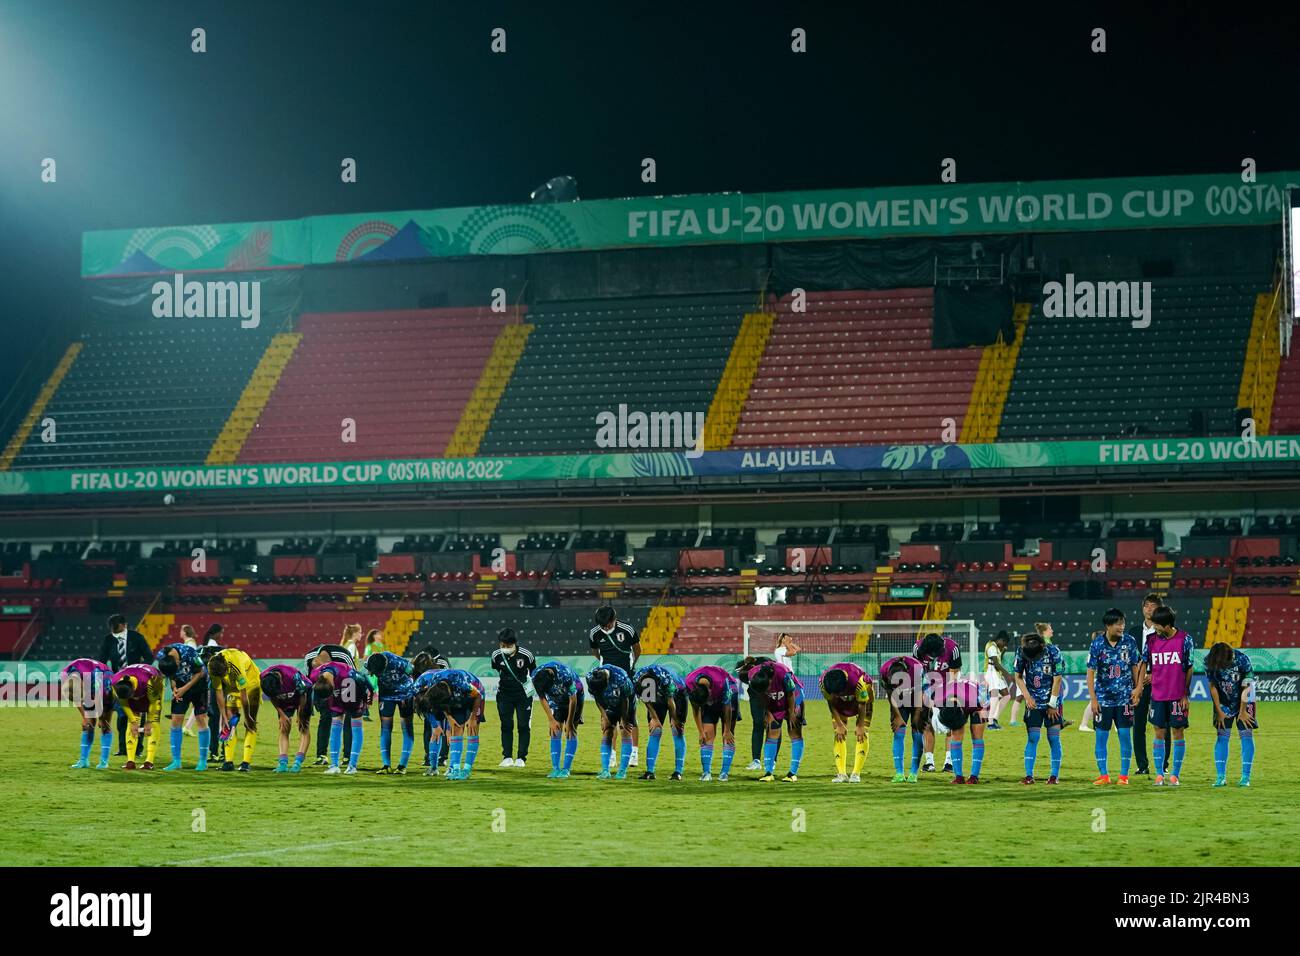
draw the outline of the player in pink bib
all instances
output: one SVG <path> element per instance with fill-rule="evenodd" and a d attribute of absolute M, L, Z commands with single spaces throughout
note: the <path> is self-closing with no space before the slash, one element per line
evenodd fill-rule
<path fill-rule="evenodd" d="M 857 665 L 851 662 L 840 662 L 832 665 L 821 675 L 820 686 L 830 711 L 834 732 L 834 750 L 837 772 L 832 782 L 860 782 L 860 773 L 869 751 L 869 735 L 874 699 L 872 679 Z M 848 727 L 848 720 L 855 721 L 855 755 L 852 775 L 846 775 Z"/>
<path fill-rule="evenodd" d="M 146 737 L 145 760 L 140 769 L 153 770 L 157 744 L 156 729 L 160 720 L 162 699 L 164 694 L 164 679 L 158 669 L 149 664 L 134 664 L 123 668 L 111 677 L 114 696 L 126 712 L 128 720 L 127 737 L 127 750 L 128 758 L 122 769 L 135 771 L 136 767 L 133 757 L 140 734 Z"/>
<path fill-rule="evenodd" d="M 880 696 L 887 700 L 890 708 L 893 759 L 895 772 L 890 782 L 916 782 L 924 747 L 924 730 L 931 720 L 926 697 L 926 671 L 920 660 L 910 656 L 897 656 L 885 661 L 880 670 Z M 912 743 L 912 759 L 909 773 L 904 774 L 904 733 L 910 727 Z"/>
<path fill-rule="evenodd" d="M 1145 673 L 1151 676 L 1151 698 L 1150 721 L 1155 728 L 1153 747 L 1153 764 L 1157 771 L 1153 781 L 1156 786 L 1165 786 L 1166 778 L 1158 771 L 1164 764 L 1166 747 L 1172 734 L 1172 757 L 1168 782 L 1170 786 L 1178 786 L 1186 745 L 1184 737 L 1187 726 L 1192 669 L 1193 640 L 1187 632 L 1176 628 L 1176 615 L 1169 606 L 1162 605 L 1152 613 L 1151 622 L 1156 630 L 1147 639 L 1136 684 L 1140 689 Z"/>
<path fill-rule="evenodd" d="M 775 781 L 774 769 L 780 744 L 783 722 L 789 729 L 791 740 L 791 762 L 789 771 L 782 779 L 787 782 L 796 782 L 804 750 L 802 731 L 804 720 L 804 695 L 802 683 L 785 665 L 773 661 L 760 664 L 750 670 L 748 676 L 749 693 L 760 697 L 764 706 L 764 720 L 767 727 L 767 737 L 763 749 L 764 775 L 759 779 L 764 782 Z"/>
<path fill-rule="evenodd" d="M 89 754 L 93 741 L 95 726 L 99 726 L 101 737 L 100 759 L 95 769 L 107 769 L 112 740 L 111 716 L 114 711 L 111 681 L 112 673 L 108 666 L 95 660 L 81 658 L 71 662 L 60 671 L 60 686 L 63 699 L 72 701 L 78 710 L 81 720 L 80 756 L 70 769 L 81 769 L 89 767 Z"/>
<path fill-rule="evenodd" d="M 968 679 L 944 680 L 935 691 L 935 709 L 932 723 L 936 733 L 951 734 L 950 749 L 954 773 L 952 784 L 978 784 L 984 755 L 984 714 L 980 704 L 978 686 Z M 972 740 L 972 760 L 970 778 L 964 777 L 964 753 L 963 742 L 965 727 L 969 723 Z"/>
<path fill-rule="evenodd" d="M 735 748 L 734 731 L 738 716 L 739 682 L 722 668 L 708 664 L 691 671 L 685 678 L 686 696 L 690 702 L 699 737 L 699 744 L 702 766 L 701 782 L 712 781 L 712 764 L 717 727 L 721 724 L 723 749 L 719 782 L 728 781 Z"/>

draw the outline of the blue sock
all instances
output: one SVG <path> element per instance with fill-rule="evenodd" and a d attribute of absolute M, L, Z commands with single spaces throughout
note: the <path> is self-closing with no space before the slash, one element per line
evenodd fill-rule
<path fill-rule="evenodd" d="M 295 754 L 293 762 L 293 767 L 300 768 L 303 764 L 306 754 L 302 752 Z"/>
<path fill-rule="evenodd" d="M 769 738 L 764 741 L 763 750 L 763 769 L 765 774 L 772 774 L 775 767 L 775 763 L 779 747 L 779 740 L 773 740 Z"/>
<path fill-rule="evenodd" d="M 1249 781 L 1251 776 L 1255 751 L 1255 743 L 1253 737 L 1253 729 L 1249 728 L 1243 729 L 1239 728 L 1242 757 L 1242 779 Z"/>
<path fill-rule="evenodd" d="M 712 769 L 713 744 L 706 744 L 700 746 L 700 751 L 702 770 L 705 773 L 711 773 Z M 765 769 L 767 769 L 766 758 L 766 752 L 767 748 L 765 746 Z"/>
<path fill-rule="evenodd" d="M 1172 766 L 1171 768 L 1173 776 L 1180 776 L 1182 765 L 1184 761 L 1186 746 L 1186 740 L 1173 740 L 1172 759 Z"/>
<path fill-rule="evenodd" d="M 1094 748 L 1099 774 L 1103 776 L 1108 775 L 1108 748 L 1109 730 L 1097 728 L 1094 731 Z"/>
<path fill-rule="evenodd" d="M 1130 769 L 1133 751 L 1132 738 L 1132 729 L 1127 727 L 1117 728 L 1120 747 L 1121 767 L 1121 775 L 1128 778 Z"/>
<path fill-rule="evenodd" d="M 88 761 L 88 757 L 93 740 L 94 731 L 93 726 L 89 729 L 83 730 L 81 734 L 80 747 L 80 760 L 84 762 Z"/>
<path fill-rule="evenodd" d="M 984 742 L 982 739 L 972 740 L 972 754 L 971 777 L 979 777 L 984 757 Z"/>
<path fill-rule="evenodd" d="M 413 747 L 415 738 L 413 722 L 404 722 L 402 726 L 403 738 L 400 763 L 399 766 L 404 767 L 408 764 Z"/>
<path fill-rule="evenodd" d="M 1225 728 L 1217 731 L 1213 754 L 1216 774 L 1220 778 L 1226 777 L 1226 767 L 1229 754 L 1231 728 Z"/>
<path fill-rule="evenodd" d="M 919 770 L 924 748 L 924 737 L 922 733 L 918 732 L 912 732 L 912 748 L 910 770 L 911 774 L 917 774 Z"/>
<path fill-rule="evenodd" d="M 789 771 L 790 775 L 797 775 L 804 751 L 804 740 L 800 737 L 791 741 L 791 762 Z"/>
<path fill-rule="evenodd" d="M 684 768 L 686 756 L 686 742 L 684 734 L 673 730 L 674 759 L 675 772 L 679 774 L 684 773 Z"/>
<path fill-rule="evenodd" d="M 342 743 L 343 727 L 342 718 L 332 720 L 330 729 L 329 752 L 329 758 L 331 767 L 338 767 L 339 765 Z"/>
<path fill-rule="evenodd" d="M 964 776 L 964 763 L 963 742 L 954 740 L 950 744 L 949 751 L 953 766 L 954 775 L 958 777 Z"/>
<path fill-rule="evenodd" d="M 558 771 L 560 768 L 560 762 L 563 742 L 561 736 L 557 735 L 550 737 L 550 750 L 552 769 Z"/>
<path fill-rule="evenodd" d="M 575 757 L 578 746 L 578 737 L 575 735 L 566 739 L 563 766 L 563 770 L 570 771 Z"/>
<path fill-rule="evenodd" d="M 625 773 L 630 762 L 632 746 L 631 738 L 624 738 L 621 745 L 620 752 L 619 773 Z"/>
<path fill-rule="evenodd" d="M 1154 774 L 1162 776 L 1166 750 L 1166 743 L 1163 738 L 1157 737 L 1153 742 L 1153 748 L 1152 765 Z"/>
<path fill-rule="evenodd" d="M 1027 740 L 1024 752 L 1025 776 L 1032 777 L 1036 761 L 1041 732 L 1040 728 L 1027 728 Z"/>
<path fill-rule="evenodd" d="M 611 742 L 607 739 L 602 739 L 600 747 L 600 757 L 599 772 L 604 772 L 608 770 L 610 760 L 611 748 Z"/>
<path fill-rule="evenodd" d="M 903 774 L 904 749 L 905 731 L 903 727 L 899 727 L 893 734 L 892 745 L 892 755 L 896 774 Z"/>
<path fill-rule="evenodd" d="M 440 762 L 444 738 L 442 734 L 438 734 L 437 736 L 431 737 L 429 748 L 429 767 L 435 770 Z"/>
<path fill-rule="evenodd" d="M 392 726 L 391 722 L 382 722 L 380 733 L 381 761 L 383 766 L 387 767 L 391 765 L 391 752 Z"/>
<path fill-rule="evenodd" d="M 655 769 L 661 741 L 662 730 L 661 726 L 651 729 L 649 738 L 646 749 L 646 766 L 647 772 L 653 773 Z"/>
<path fill-rule="evenodd" d="M 279 755 L 277 762 L 277 768 L 281 771 L 287 770 L 288 766 L 288 759 L 287 755 Z"/>
<path fill-rule="evenodd" d="M 1051 759 L 1051 776 L 1059 776 L 1063 755 L 1060 737 L 1061 727 L 1048 728 L 1048 740 Z"/>
<path fill-rule="evenodd" d="M 475 734 L 466 738 L 466 747 L 464 761 L 466 769 L 472 770 L 474 764 L 479 750 L 480 737 Z"/>
<path fill-rule="evenodd" d="M 722 766 L 721 773 L 728 776 L 735 754 L 735 749 L 734 745 L 724 745 L 722 752 Z"/>
<path fill-rule="evenodd" d="M 111 730 L 101 734 L 100 743 L 100 762 L 107 761 L 110 755 L 113 741 L 113 734 Z"/>
<path fill-rule="evenodd" d="M 462 756 L 464 749 L 464 735 L 456 735 L 451 737 L 449 747 L 449 757 L 448 764 L 449 772 L 458 770 L 462 761 Z"/>
<path fill-rule="evenodd" d="M 170 739 L 169 739 L 171 755 L 173 761 L 179 761 L 181 758 L 183 738 L 183 731 L 181 727 L 173 727 L 170 731 Z"/>
<path fill-rule="evenodd" d="M 199 754 L 198 761 L 200 765 L 206 764 L 210 750 L 211 738 L 211 728 L 205 728 L 198 731 L 197 738 L 198 738 Z M 107 744 L 104 748 L 107 749 Z"/>
<path fill-rule="evenodd" d="M 351 736 L 351 749 L 349 765 L 352 768 L 357 766 L 363 743 L 364 733 L 363 719 L 355 719 L 352 721 Z"/>

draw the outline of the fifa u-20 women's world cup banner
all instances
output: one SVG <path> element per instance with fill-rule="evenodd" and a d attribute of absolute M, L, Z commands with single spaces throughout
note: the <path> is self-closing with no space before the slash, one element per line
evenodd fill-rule
<path fill-rule="evenodd" d="M 570 250 L 863 238 L 918 237 L 1248 225 L 1279 223 L 1287 206 L 1286 187 L 1300 183 L 1300 172 L 1260 173 L 1255 182 L 1243 183 L 1239 172 L 1216 175 L 979 184 L 937 184 L 880 188 L 748 194 L 734 193 L 523 204 L 308 217 L 299 220 L 91 231 L 83 234 L 82 275 L 88 277 L 177 271 L 254 269 L 361 261 L 386 261 L 473 255 L 514 255 Z"/>
<path fill-rule="evenodd" d="M 1300 462 L 1300 436 L 1270 436 L 1247 440 L 1228 438 L 834 447 L 702 452 L 656 451 L 641 453 L 399 460 L 334 463 L 273 464 L 0 472 L 0 496 L 169 491 L 284 489 L 318 487 L 473 483 L 759 475 L 776 476 L 786 473 L 859 473 L 897 477 L 905 473 L 972 472 L 1002 469 L 1020 472 L 1085 467 L 1101 472 L 1138 467 L 1175 472 L 1231 463 L 1236 471 Z"/>

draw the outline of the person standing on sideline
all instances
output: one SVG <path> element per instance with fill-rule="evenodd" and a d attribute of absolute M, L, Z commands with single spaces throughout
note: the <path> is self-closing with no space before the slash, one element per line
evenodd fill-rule
<path fill-rule="evenodd" d="M 1137 769 L 1135 773 L 1141 775 L 1150 775 L 1146 736 L 1146 731 L 1151 703 L 1151 676 L 1149 671 L 1144 671 L 1140 698 L 1134 712 L 1133 739 L 1133 754 Z M 1142 605 L 1142 623 L 1140 628 L 1134 628 L 1133 635 L 1137 640 L 1140 654 L 1145 655 L 1149 641 L 1156 632 L 1156 628 L 1152 621 L 1152 615 L 1161 604 L 1161 598 L 1153 592 L 1144 597 Z M 1167 758 L 1164 765 L 1157 769 L 1157 774 L 1164 775 L 1167 769 Z M 1166 759 L 1170 753 L 1166 749 Z"/>
<path fill-rule="evenodd" d="M 1002 659 L 1009 646 L 1009 633 L 1002 629 L 985 647 L 986 668 L 985 679 L 988 692 L 988 721 L 985 730 L 1001 730 L 998 719 L 1002 709 L 1010 699 L 1010 686 L 1015 683 L 1014 678 L 1005 666 Z"/>
<path fill-rule="evenodd" d="M 593 655 L 602 665 L 613 665 L 620 668 L 628 675 L 635 673 L 635 666 L 641 652 L 639 638 L 634 628 L 629 624 L 619 621 L 613 606 L 604 605 L 597 609 L 594 627 L 589 630 L 588 636 Z M 639 752 L 639 729 L 634 722 L 631 727 L 632 746 L 629 767 L 638 766 Z"/>
<path fill-rule="evenodd" d="M 1093 725 L 1096 720 L 1097 712 L 1090 697 L 1084 707 L 1079 725 L 1077 729 L 1081 732 L 1094 732 Z M 1106 635 L 1106 630 L 1095 630 L 1089 637 L 1091 648 L 1098 638 Z M 1123 776 L 1127 778 L 1127 773 Z"/>
<path fill-rule="evenodd" d="M 512 628 L 505 628 L 498 634 L 499 648 L 491 654 L 490 665 L 499 675 L 496 701 L 501 724 L 501 734 L 503 758 L 498 767 L 525 767 L 530 741 L 532 696 L 530 682 L 537 665 L 534 655 L 528 650 L 519 646 Z M 515 719 L 518 723 L 518 755 L 512 758 Z"/>
<path fill-rule="evenodd" d="M 136 630 L 128 629 L 126 616 L 114 613 L 108 620 L 108 632 L 103 639 L 98 660 L 106 664 L 115 674 L 132 665 L 153 663 L 153 653 L 143 635 Z M 116 726 L 118 741 L 117 756 L 127 756 L 126 746 L 128 723 L 127 711 L 118 699 L 114 697 L 114 706 L 117 713 Z M 140 740 L 136 749 L 141 749 L 144 741 Z M 129 759 L 133 760 L 139 754 L 132 754 Z"/>
<path fill-rule="evenodd" d="M 800 652 L 801 648 L 788 633 L 780 633 L 773 654 L 773 659 L 793 672 L 795 671 L 795 665 L 792 658 Z"/>

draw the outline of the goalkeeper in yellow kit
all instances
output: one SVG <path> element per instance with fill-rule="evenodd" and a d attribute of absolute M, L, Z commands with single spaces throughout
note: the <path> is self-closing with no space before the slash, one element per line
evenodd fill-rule
<path fill-rule="evenodd" d="M 256 664 L 244 651 L 227 647 L 208 658 L 206 669 L 220 715 L 220 738 L 225 748 L 222 772 L 236 769 L 232 758 L 236 751 L 235 730 L 242 719 L 245 729 L 242 758 L 237 770 L 248 773 L 255 749 L 257 738 L 257 716 L 261 698 L 260 673 Z"/>
<path fill-rule="evenodd" d="M 146 756 L 140 770 L 153 770 L 157 744 L 156 729 L 160 720 L 165 681 L 158 669 L 145 663 L 126 666 L 112 676 L 112 692 L 127 714 L 127 760 L 122 769 L 135 771 L 136 767 L 134 760 L 139 734 L 143 733 L 146 738 Z"/>
<path fill-rule="evenodd" d="M 869 733 L 874 702 L 872 679 L 859 667 L 851 662 L 841 662 L 833 665 L 824 672 L 820 681 L 823 694 L 830 710 L 835 734 L 834 751 L 837 773 L 832 782 L 860 782 L 860 773 L 869 751 Z M 855 749 L 852 775 L 846 775 L 849 720 L 855 720 Z"/>

